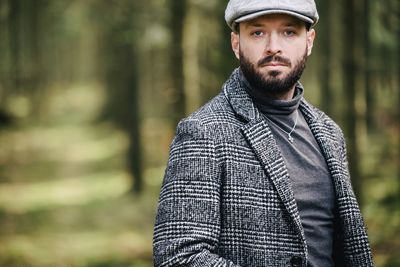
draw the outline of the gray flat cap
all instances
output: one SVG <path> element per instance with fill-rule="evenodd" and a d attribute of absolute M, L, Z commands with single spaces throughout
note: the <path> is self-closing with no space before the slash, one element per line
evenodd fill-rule
<path fill-rule="evenodd" d="M 225 11 L 225 19 L 229 27 L 234 31 L 235 31 L 239 22 L 247 21 L 266 14 L 286 14 L 294 16 L 304 21 L 312 26 L 316 24 L 319 18 L 316 6 L 314 0 L 230 0 Z"/>

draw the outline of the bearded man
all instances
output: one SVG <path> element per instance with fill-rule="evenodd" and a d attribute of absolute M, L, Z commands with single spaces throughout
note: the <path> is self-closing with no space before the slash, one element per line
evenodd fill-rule
<path fill-rule="evenodd" d="M 307 102 L 303 96 L 304 90 L 299 80 L 305 67 L 307 58 L 311 55 L 315 34 L 313 27 L 318 22 L 318 14 L 314 0 L 230 0 L 226 9 L 225 18 L 232 31 L 231 36 L 232 49 L 241 64 L 223 86 L 221 93 L 197 111 L 179 123 L 176 135 L 171 146 L 170 156 L 161 190 L 154 234 L 154 266 L 189 266 L 204 267 L 209 266 L 276 267 L 280 266 L 329 267 L 338 266 L 359 267 L 374 266 L 362 217 L 351 185 L 346 157 L 345 141 L 341 130 L 330 118 Z"/>

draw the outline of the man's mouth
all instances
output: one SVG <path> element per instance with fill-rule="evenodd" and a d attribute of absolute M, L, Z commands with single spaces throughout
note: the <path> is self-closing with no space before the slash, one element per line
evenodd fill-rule
<path fill-rule="evenodd" d="M 267 56 L 259 61 L 258 64 L 259 67 L 266 66 L 290 66 L 290 60 L 286 58 L 279 56 Z"/>
<path fill-rule="evenodd" d="M 273 66 L 271 67 L 280 66 L 288 66 L 287 64 L 280 62 L 270 62 L 266 64 L 263 65 L 266 66 Z"/>

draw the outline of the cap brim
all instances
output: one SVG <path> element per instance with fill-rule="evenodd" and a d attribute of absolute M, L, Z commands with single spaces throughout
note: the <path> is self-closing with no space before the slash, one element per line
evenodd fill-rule
<path fill-rule="evenodd" d="M 291 15 L 298 18 L 299 19 L 308 23 L 311 25 L 315 24 L 314 23 L 313 19 L 295 12 L 287 10 L 273 9 L 267 9 L 269 10 L 264 10 L 245 15 L 238 18 L 233 22 L 235 23 L 233 24 L 251 20 L 260 16 L 270 14 L 286 14 Z M 234 26 L 236 25 L 231 25 Z"/>

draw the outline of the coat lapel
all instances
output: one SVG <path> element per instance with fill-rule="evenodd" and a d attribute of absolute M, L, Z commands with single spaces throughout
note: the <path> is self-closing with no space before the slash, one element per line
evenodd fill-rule
<path fill-rule="evenodd" d="M 304 232 L 301 223 L 298 211 L 286 165 L 268 124 L 253 103 L 251 99 L 241 84 L 239 77 L 238 68 L 224 86 L 224 93 L 236 113 L 242 120 L 246 122 L 242 128 L 243 134 L 249 145 L 255 153 L 261 164 L 267 176 L 271 181 L 290 216 L 295 223 L 297 230 L 303 241 L 305 241 Z"/>
<path fill-rule="evenodd" d="M 338 158 L 338 154 L 339 144 L 337 140 L 337 136 L 333 136 L 332 130 L 328 127 L 316 112 L 304 101 L 301 102 L 300 108 L 302 112 L 309 127 L 322 151 L 323 154 L 328 163 L 332 159 Z"/>
<path fill-rule="evenodd" d="M 260 119 L 252 121 L 242 127 L 243 134 L 260 161 L 263 167 L 265 172 L 273 184 L 290 216 L 295 223 L 298 232 L 304 241 L 305 239 L 298 211 L 286 165 L 268 124 L 264 119 L 260 118 Z"/>
<path fill-rule="evenodd" d="M 340 229 L 336 231 L 346 258 L 344 259 L 348 266 L 373 266 L 373 262 L 369 246 L 369 243 L 361 213 L 351 184 L 347 161 L 344 141 L 342 133 L 339 127 L 321 113 L 313 111 L 313 108 L 304 101 L 300 106 L 312 132 L 316 139 L 326 160 L 333 182 L 334 188 L 336 195 L 337 212 Z M 359 256 L 355 258 L 348 256 L 358 254 Z"/>
<path fill-rule="evenodd" d="M 332 178 L 337 200 L 349 195 L 354 199 L 354 194 L 349 181 L 349 174 L 344 151 L 342 151 L 342 146 L 341 141 L 338 137 L 342 135 L 336 130 L 337 128 L 323 120 L 310 106 L 306 101 L 302 101 L 300 108 L 317 142 L 326 161 Z"/>

